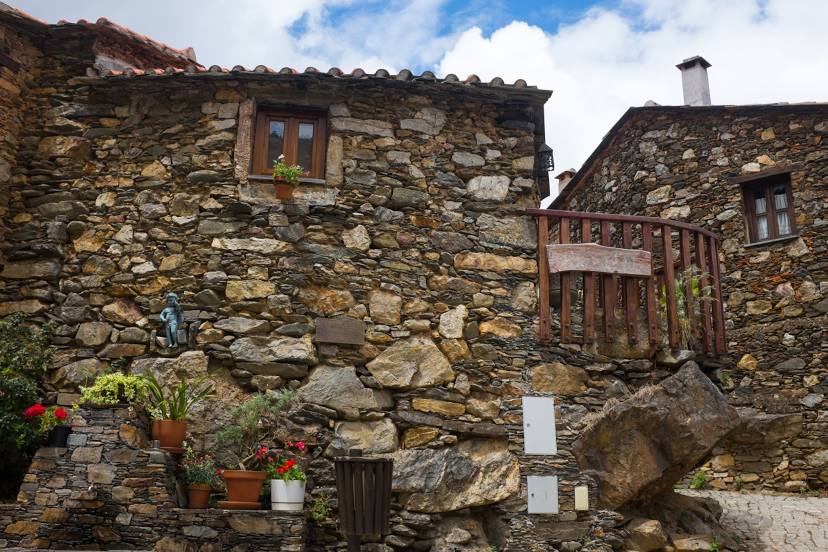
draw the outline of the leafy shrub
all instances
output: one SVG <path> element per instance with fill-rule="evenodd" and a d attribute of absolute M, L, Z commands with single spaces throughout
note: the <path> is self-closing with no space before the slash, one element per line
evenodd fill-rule
<path fill-rule="evenodd" d="M 27 407 L 37 402 L 42 393 L 39 383 L 42 376 L 50 366 L 54 349 L 50 346 L 52 327 L 48 324 L 37 330 L 24 325 L 24 317 L 19 314 L 14 314 L 0 321 L 0 449 L 3 453 L 0 457 L 0 497 L 7 498 L 15 496 L 32 457 L 40 442 L 41 436 L 38 425 L 26 419 L 24 412 Z"/>
<path fill-rule="evenodd" d="M 187 446 L 184 458 L 182 462 L 188 483 L 193 484 L 206 484 L 214 487 L 219 484 L 219 480 L 216 467 L 212 457 L 208 454 L 197 454 L 191 447 Z"/>
<path fill-rule="evenodd" d="M 225 427 L 216 433 L 217 450 L 216 457 L 220 465 L 229 469 L 247 469 L 244 465 L 254 459 L 262 443 L 273 439 L 278 415 L 293 399 L 295 394 L 290 391 L 285 390 L 278 393 L 259 394 L 247 400 L 234 408 L 230 412 L 230 421 Z"/>
<path fill-rule="evenodd" d="M 158 420 L 186 420 L 190 410 L 205 399 L 215 394 L 213 384 L 204 378 L 200 378 L 192 382 L 181 381 L 173 389 L 169 399 L 165 397 L 164 389 L 153 374 L 149 373 L 144 377 L 148 393 L 148 399 L 147 410 L 152 418 Z"/>
<path fill-rule="evenodd" d="M 323 493 L 313 501 L 309 514 L 311 519 L 316 522 L 320 523 L 326 520 L 330 517 L 331 509 L 330 500 L 327 494 Z"/>
<path fill-rule="evenodd" d="M 81 387 L 81 395 L 80 404 L 90 404 L 96 406 L 113 406 L 120 403 L 119 392 L 122 392 L 128 404 L 145 405 L 148 399 L 148 386 L 146 381 L 143 377 L 115 372 L 98 376 L 91 387 Z"/>
<path fill-rule="evenodd" d="M 700 470 L 695 473 L 693 478 L 690 484 L 690 488 L 693 489 L 698 490 L 703 488 L 707 481 L 707 476 L 706 472 Z"/>

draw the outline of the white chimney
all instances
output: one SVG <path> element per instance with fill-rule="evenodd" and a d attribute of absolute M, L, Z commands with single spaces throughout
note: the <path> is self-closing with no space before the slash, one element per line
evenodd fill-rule
<path fill-rule="evenodd" d="M 569 169 L 562 172 L 555 177 L 558 181 L 558 195 L 562 192 L 568 183 L 569 183 L 576 173 L 575 168 Z"/>
<path fill-rule="evenodd" d="M 682 73 L 682 85 L 685 105 L 694 106 L 706 106 L 711 105 L 710 91 L 707 70 L 712 65 L 700 56 L 695 56 L 684 60 L 676 66 Z"/>

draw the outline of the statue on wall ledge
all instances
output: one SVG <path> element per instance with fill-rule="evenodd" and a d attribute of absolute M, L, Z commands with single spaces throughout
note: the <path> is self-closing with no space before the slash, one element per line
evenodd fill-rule
<path fill-rule="evenodd" d="M 183 310 L 178 300 L 177 294 L 170 292 L 165 297 L 166 307 L 160 312 L 160 319 L 165 325 L 165 331 L 167 342 L 167 347 L 172 348 L 178 348 L 181 344 L 178 338 L 178 330 L 182 327 L 184 321 Z"/>

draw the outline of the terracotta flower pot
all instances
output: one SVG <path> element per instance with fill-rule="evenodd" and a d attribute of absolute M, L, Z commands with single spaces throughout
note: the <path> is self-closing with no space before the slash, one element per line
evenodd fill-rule
<path fill-rule="evenodd" d="M 227 488 L 228 498 L 227 502 L 234 503 L 259 503 L 263 484 L 266 478 L 266 473 L 261 471 L 228 470 L 224 470 L 222 474 Z"/>
<path fill-rule="evenodd" d="M 295 188 L 295 186 L 286 182 L 285 180 L 279 177 L 274 177 L 276 197 L 281 200 L 285 200 L 290 199 L 293 195 Z"/>
<path fill-rule="evenodd" d="M 187 422 L 182 420 L 157 420 L 157 425 L 153 423 L 153 430 L 157 429 L 157 435 L 154 434 L 154 438 L 159 440 L 161 448 L 168 449 L 180 449 L 186 436 Z"/>
<path fill-rule="evenodd" d="M 210 485 L 206 484 L 188 484 L 187 490 L 188 492 L 188 507 L 191 509 L 205 509 L 209 507 L 209 498 L 211 491 Z"/>

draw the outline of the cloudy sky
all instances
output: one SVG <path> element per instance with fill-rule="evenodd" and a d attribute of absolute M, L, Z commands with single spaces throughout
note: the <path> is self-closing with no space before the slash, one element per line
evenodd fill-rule
<path fill-rule="evenodd" d="M 380 67 L 466 76 L 473 72 L 486 81 L 498 75 L 509 83 L 519 78 L 555 92 L 547 105 L 547 141 L 555 150 L 558 169 L 578 168 L 612 125 L 628 107 L 641 105 L 649 98 L 661 104 L 682 104 L 680 75 L 674 64 L 697 53 L 710 61 L 711 96 L 714 104 L 828 101 L 828 0 L 487 0 L 147 0 L 119 2 L 108 0 L 3 0 L 48 22 L 106 17 L 175 47 L 194 46 L 200 62 L 206 65 L 284 66 L 375 70 Z"/>

